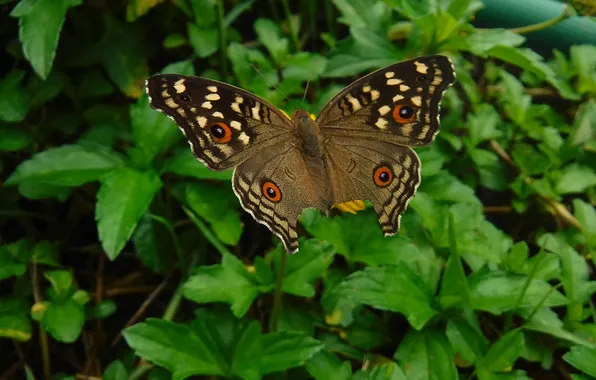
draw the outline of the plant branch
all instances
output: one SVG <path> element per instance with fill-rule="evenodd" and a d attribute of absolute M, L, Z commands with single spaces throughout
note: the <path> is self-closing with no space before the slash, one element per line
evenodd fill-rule
<path fill-rule="evenodd" d="M 568 6 L 565 6 L 562 14 L 552 19 L 539 23 L 522 27 L 514 28 L 509 29 L 509 31 L 519 34 L 526 34 L 546 29 L 555 25 L 561 22 L 574 14 Z"/>
<path fill-rule="evenodd" d="M 571 225 L 575 227 L 581 231 L 582 227 L 578 220 L 570 213 L 564 205 L 541 194 L 537 193 L 538 196 L 542 201 L 544 203 L 552 209 L 554 213 L 566 222 Z M 491 140 L 490 143 L 491 147 L 500 158 L 516 169 L 521 172 L 509 155 L 500 145 L 496 140 Z M 533 180 L 529 177 L 522 174 L 525 184 L 531 184 Z"/>
<path fill-rule="evenodd" d="M 274 292 L 273 307 L 270 322 L 270 332 L 276 332 L 278 327 L 278 323 L 279 317 L 282 307 L 282 297 L 283 279 L 285 274 L 287 263 L 287 259 L 288 253 L 282 251 L 276 281 Z"/>

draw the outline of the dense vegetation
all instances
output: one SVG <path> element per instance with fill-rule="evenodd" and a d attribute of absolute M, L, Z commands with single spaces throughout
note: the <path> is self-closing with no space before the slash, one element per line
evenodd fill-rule
<path fill-rule="evenodd" d="M 476 0 L 332 0 L 299 2 L 254 0 L 130 0 L 123 2 L 96 0 L 0 0 L 0 34 L 3 44 L 0 104 L 0 378 L 47 378 L 162 379 L 201 375 L 248 379 L 529 379 L 590 379 L 596 376 L 596 281 L 590 279 L 596 258 L 596 46 L 578 45 L 544 59 L 526 46 L 523 34 L 534 30 L 479 29 L 471 24 L 482 3 Z M 293 103 L 316 114 L 333 94 L 364 73 L 407 58 L 434 53 L 448 54 L 454 62 L 459 82 L 444 95 L 441 130 L 433 146 L 417 150 L 422 161 L 422 185 L 403 217 L 400 235 L 384 239 L 372 209 L 327 218 L 309 209 L 301 217 L 301 251 L 288 257 L 279 241 L 240 208 L 230 186 L 231 172 L 211 172 L 193 158 L 179 130 L 169 119 L 149 108 L 143 81 L 154 72 L 196 74 L 238 85 L 291 112 Z M 559 21 L 574 13 L 569 7 Z"/>

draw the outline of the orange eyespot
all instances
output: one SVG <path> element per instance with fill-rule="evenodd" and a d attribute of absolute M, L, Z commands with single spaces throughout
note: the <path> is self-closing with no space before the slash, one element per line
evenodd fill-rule
<path fill-rule="evenodd" d="M 227 143 L 231 140 L 232 132 L 230 128 L 225 123 L 221 122 L 217 122 L 212 124 L 209 128 L 209 130 L 213 138 L 214 142 L 219 143 Z"/>
<path fill-rule="evenodd" d="M 415 108 L 408 104 L 397 104 L 394 108 L 392 114 L 393 118 L 397 123 L 402 124 L 408 123 L 414 120 L 415 116 Z"/>
<path fill-rule="evenodd" d="M 270 181 L 267 181 L 263 183 L 262 188 L 263 195 L 270 201 L 274 203 L 281 201 L 281 192 L 277 185 Z"/>
<path fill-rule="evenodd" d="M 380 187 L 384 187 L 388 185 L 393 181 L 394 175 L 391 169 L 387 165 L 382 165 L 374 169 L 373 174 L 373 179 L 375 184 Z"/>

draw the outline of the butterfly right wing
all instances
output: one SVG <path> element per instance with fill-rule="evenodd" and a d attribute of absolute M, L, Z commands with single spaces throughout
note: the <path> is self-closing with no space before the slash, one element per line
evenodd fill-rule
<path fill-rule="evenodd" d="M 158 74 L 149 78 L 145 84 L 151 107 L 165 114 L 175 121 L 187 138 L 195 156 L 212 170 L 224 170 L 238 165 L 259 151 L 267 147 L 276 145 L 290 139 L 293 126 L 290 120 L 269 103 L 246 91 L 224 83 L 204 78 L 171 74 Z"/>

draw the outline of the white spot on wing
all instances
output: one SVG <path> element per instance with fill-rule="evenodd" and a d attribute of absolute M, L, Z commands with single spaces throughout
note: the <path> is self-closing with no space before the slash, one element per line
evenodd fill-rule
<path fill-rule="evenodd" d="M 212 114 L 213 117 L 224 118 L 223 114 L 221 112 L 217 111 Z"/>
<path fill-rule="evenodd" d="M 416 96 L 411 98 L 411 101 L 415 106 L 420 107 L 422 105 L 421 98 L 420 96 Z"/>
<path fill-rule="evenodd" d="M 389 106 L 385 105 L 378 109 L 379 114 L 383 116 L 390 112 L 391 110 L 391 108 Z"/>
<path fill-rule="evenodd" d="M 165 101 L 165 103 L 168 107 L 173 108 L 177 108 L 179 105 L 172 99 L 174 98 L 167 98 Z"/>
<path fill-rule="evenodd" d="M 238 138 L 243 144 L 244 145 L 248 145 L 250 141 L 250 137 L 244 132 L 241 132 L 238 137 Z"/>
<path fill-rule="evenodd" d="M 383 118 L 379 118 L 375 124 L 379 129 L 386 129 L 388 124 L 388 122 Z"/>
<path fill-rule="evenodd" d="M 175 89 L 177 93 L 181 93 L 185 92 L 186 88 L 184 84 L 185 83 L 185 79 L 183 78 L 184 79 L 179 79 L 174 85 L 174 89 Z"/>
<path fill-rule="evenodd" d="M 207 89 L 211 92 L 217 92 L 217 90 L 218 90 L 216 86 L 208 86 Z"/>
<path fill-rule="evenodd" d="M 392 86 L 401 84 L 403 81 L 399 79 L 393 78 L 389 79 L 386 81 L 387 85 Z"/>
<path fill-rule="evenodd" d="M 361 109 L 362 107 L 359 101 L 351 95 L 347 93 L 346 98 L 351 104 L 353 109 L 353 112 L 355 112 Z"/>
<path fill-rule="evenodd" d="M 241 124 L 240 122 L 234 120 L 230 122 L 230 126 L 235 129 L 238 130 L 240 130 L 242 125 Z"/>
<path fill-rule="evenodd" d="M 207 118 L 202 116 L 198 116 L 196 119 L 200 127 L 203 128 L 205 127 L 207 120 Z"/>
<path fill-rule="evenodd" d="M 211 109 L 212 107 L 212 106 L 211 102 L 207 101 L 203 103 L 202 103 L 201 107 L 207 109 Z"/>
<path fill-rule="evenodd" d="M 400 95 L 395 95 L 397 96 L 394 96 L 392 100 L 393 100 L 394 103 L 404 99 L 404 96 Z"/>
<path fill-rule="evenodd" d="M 387 72 L 386 74 L 385 72 L 385 77 L 389 79 L 389 78 L 393 78 L 395 74 L 394 72 Z"/>
<path fill-rule="evenodd" d="M 214 93 L 213 94 L 209 94 L 206 96 L 205 97 L 206 100 L 212 101 L 216 101 L 220 99 L 220 96 L 218 94 Z"/>
<path fill-rule="evenodd" d="M 428 72 L 428 66 L 422 62 L 416 61 L 414 63 L 416 67 L 416 71 L 419 73 L 423 74 L 427 74 Z"/>
<path fill-rule="evenodd" d="M 409 86 L 405 85 L 401 84 L 403 85 L 400 85 L 399 90 L 400 88 L 400 91 L 404 92 L 409 90 L 410 88 Z"/>

